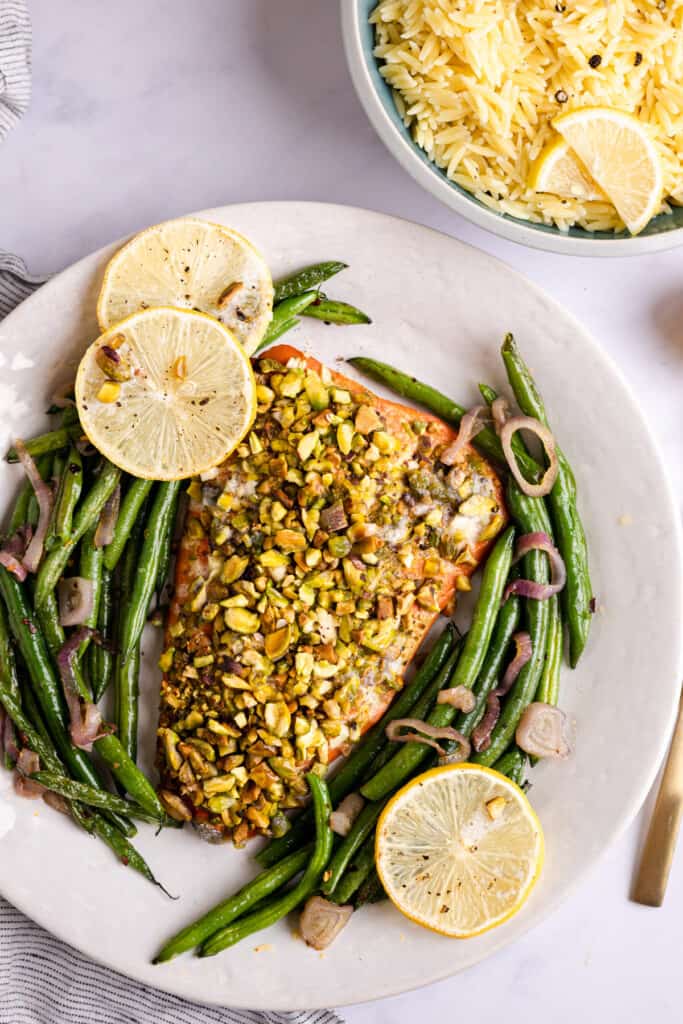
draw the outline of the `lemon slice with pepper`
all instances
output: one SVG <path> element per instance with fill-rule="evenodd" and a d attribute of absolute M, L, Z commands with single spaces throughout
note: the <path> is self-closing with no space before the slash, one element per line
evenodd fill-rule
<path fill-rule="evenodd" d="M 247 239 L 232 229 L 196 218 L 188 217 L 165 222 L 147 229 L 136 236 L 116 253 L 106 268 L 97 306 L 97 313 L 100 329 L 104 331 L 133 313 L 150 307 L 169 306 L 205 312 L 230 328 L 248 353 L 253 352 L 261 341 L 272 315 L 273 287 L 270 271 L 263 257 Z"/>
<path fill-rule="evenodd" d="M 75 395 L 82 428 L 93 445 L 114 464 L 133 475 L 147 479 L 168 480 L 187 478 L 208 470 L 225 459 L 250 429 L 256 414 L 255 380 L 248 355 L 228 328 L 203 313 L 163 307 L 135 313 L 99 337 L 87 350 L 77 372 Z"/>
<path fill-rule="evenodd" d="M 542 826 L 522 790 L 503 775 L 484 766 L 462 763 L 434 769 L 412 780 L 390 800 L 379 819 L 376 836 L 376 866 L 384 889 L 397 908 L 411 920 L 445 936 L 463 938 L 475 936 L 505 922 L 522 907 L 541 871 L 544 850 Z"/>

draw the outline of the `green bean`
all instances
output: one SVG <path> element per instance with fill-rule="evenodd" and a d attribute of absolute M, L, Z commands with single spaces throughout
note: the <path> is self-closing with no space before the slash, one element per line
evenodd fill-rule
<path fill-rule="evenodd" d="M 140 807 L 159 820 L 164 820 L 165 813 L 154 788 L 127 753 L 118 737 L 113 734 L 109 734 L 96 741 L 94 747 L 97 752 L 107 764 L 116 779 Z"/>
<path fill-rule="evenodd" d="M 528 762 L 527 757 L 518 747 L 513 747 L 500 757 L 493 766 L 495 770 L 506 776 L 521 787 L 525 780 L 527 764 Z"/>
<path fill-rule="evenodd" d="M 353 901 L 354 909 L 357 910 L 363 906 L 373 904 L 384 901 L 388 898 L 380 880 L 376 868 L 371 871 L 368 877 L 358 891 Z"/>
<path fill-rule="evenodd" d="M 416 743 L 392 744 L 399 748 L 389 761 L 360 787 L 360 792 L 366 799 L 377 800 L 393 790 L 409 777 L 414 774 L 431 751 L 428 745 Z M 434 679 L 429 689 L 413 709 L 414 713 L 411 717 L 419 717 L 431 724 L 437 724 L 437 719 L 448 718 L 447 725 L 452 718 L 455 710 L 451 705 L 437 705 L 431 712 L 427 713 L 429 709 L 434 703 L 440 690 L 451 685 L 461 649 L 461 645 L 457 645 L 452 655 Z M 448 712 L 452 713 L 449 719 Z"/>
<path fill-rule="evenodd" d="M 158 573 L 169 522 L 173 521 L 179 489 L 181 485 L 181 481 L 171 481 L 159 484 L 145 528 L 145 535 L 136 570 L 132 593 L 129 604 L 125 611 L 120 639 L 120 652 L 124 662 L 132 656 L 135 647 L 141 638 Z"/>
<path fill-rule="evenodd" d="M 519 624 L 521 607 L 519 599 L 513 595 L 500 607 L 486 658 L 473 688 L 476 704 L 471 712 L 460 712 L 454 727 L 465 736 L 469 737 L 484 713 L 488 696 L 496 685 L 500 677 L 505 659 L 511 639 Z"/>
<path fill-rule="evenodd" d="M 331 801 L 335 805 L 353 790 L 377 755 L 386 745 L 385 727 L 394 719 L 405 717 L 430 683 L 443 667 L 452 649 L 455 631 L 450 622 L 433 646 L 411 682 L 407 684 L 382 717 L 365 735 L 329 784 Z M 303 813 L 290 830 L 284 835 L 270 841 L 256 857 L 257 861 L 265 866 L 273 864 L 307 840 L 311 826 L 311 815 L 308 811 Z"/>
<path fill-rule="evenodd" d="M 114 679 L 115 683 L 116 723 L 119 737 L 127 754 L 135 762 L 137 758 L 138 730 L 139 679 L 140 674 L 141 654 L 139 639 L 127 660 L 120 656 L 116 658 Z"/>
<path fill-rule="evenodd" d="M 346 360 L 354 367 L 408 400 L 422 405 L 443 420 L 457 426 L 467 410 L 430 386 L 407 374 L 385 363 L 365 357 L 356 357 Z M 471 442 L 484 454 L 502 465 L 507 465 L 501 444 L 494 430 L 485 426 Z M 536 480 L 541 471 L 537 463 L 529 456 L 518 456 L 518 462 L 528 480 Z"/>
<path fill-rule="evenodd" d="M 259 354 L 266 346 L 270 346 L 281 337 L 299 324 L 299 319 L 295 317 L 279 322 L 276 328 L 269 332 L 268 336 L 255 350 L 252 354 L 252 358 Z"/>
<path fill-rule="evenodd" d="M 97 527 L 93 526 L 81 540 L 80 549 L 80 556 L 79 575 L 83 578 L 91 581 L 93 588 L 93 605 L 91 613 L 84 621 L 85 626 L 93 629 L 97 628 L 102 591 L 103 557 L 103 548 L 95 546 L 95 536 Z M 80 646 L 78 658 L 82 659 L 90 644 L 90 636 Z"/>
<path fill-rule="evenodd" d="M 514 529 L 509 527 L 498 539 L 486 563 L 471 626 L 454 670 L 449 681 L 449 687 L 464 686 L 471 689 L 479 674 L 488 649 L 512 561 L 514 537 Z M 414 742 L 407 744 L 371 779 L 361 787 L 362 795 L 371 800 L 378 800 L 393 790 L 415 772 L 430 753 L 431 748 L 426 744 Z M 450 704 L 438 704 L 426 719 L 428 723 L 439 728 L 449 726 L 456 714 L 456 709 Z"/>
<path fill-rule="evenodd" d="M 314 849 L 302 878 L 295 887 L 261 909 L 241 918 L 218 931 L 202 945 L 199 956 L 211 956 L 236 943 L 257 931 L 269 927 L 288 914 L 304 901 L 317 889 L 332 852 L 333 834 L 329 826 L 329 819 L 332 808 L 327 784 L 314 773 L 309 773 L 306 777 L 312 794 L 315 817 L 316 837 Z"/>
<path fill-rule="evenodd" d="M 314 288 L 321 283 L 347 268 L 348 264 L 338 261 L 328 261 L 309 266 L 283 279 L 275 284 L 274 291 L 274 303 L 277 304 L 291 297 L 299 295 Z"/>
<path fill-rule="evenodd" d="M 267 347 L 289 329 L 288 324 L 298 322 L 296 318 L 309 306 L 318 299 L 318 293 L 314 291 L 309 291 L 283 300 L 275 305 L 270 323 L 256 351 L 257 352 Z"/>
<path fill-rule="evenodd" d="M 327 896 L 334 895 L 336 887 L 353 858 L 365 842 L 374 832 L 377 821 L 389 798 L 389 794 L 382 799 L 365 805 L 340 845 L 335 852 L 325 874 L 322 885 L 322 892 Z"/>
<path fill-rule="evenodd" d="M 19 681 L 14 651 L 11 640 L 8 620 L 4 604 L 0 602 L 0 681 L 14 696 L 19 696 Z"/>
<path fill-rule="evenodd" d="M 534 699 L 542 673 L 548 641 L 549 605 L 547 600 L 525 599 L 524 605 L 532 648 L 532 656 L 521 670 L 503 705 L 500 717 L 492 732 L 490 745 L 486 750 L 476 754 L 472 759 L 476 763 L 491 765 L 502 755 L 513 737 L 520 718 L 527 705 Z M 507 493 L 508 506 L 513 519 L 524 533 L 542 531 L 542 500 L 528 497 L 521 492 L 512 477 L 508 482 Z M 524 556 L 523 564 L 524 578 L 547 584 L 549 578 L 548 561 L 546 554 L 536 549 Z"/>
<path fill-rule="evenodd" d="M 67 447 L 72 438 L 79 438 L 83 434 L 79 423 L 68 427 L 63 427 L 35 437 L 24 442 L 26 448 L 29 454 L 35 458 Z M 15 463 L 19 461 L 15 447 L 11 447 L 6 454 L 6 462 Z"/>
<path fill-rule="evenodd" d="M 45 603 L 39 608 L 35 612 L 46 645 L 55 665 L 59 654 L 66 641 L 65 632 L 59 620 L 58 601 L 53 591 L 48 597 Z M 88 701 L 92 700 L 92 695 L 78 660 L 74 659 L 72 663 L 73 676 L 77 691 L 83 700 Z"/>
<path fill-rule="evenodd" d="M 40 459 L 52 458 L 51 475 L 51 481 L 55 500 L 58 496 L 62 484 L 64 469 L 66 462 L 66 454 L 58 450 L 53 456 L 44 456 Z M 55 521 L 56 499 L 53 506 L 47 531 L 44 542 L 44 551 L 47 552 L 53 548 L 57 542 L 55 531 L 56 527 Z"/>
<path fill-rule="evenodd" d="M 163 591 L 168 579 L 170 563 L 171 563 L 173 540 L 178 514 L 178 508 L 180 493 L 178 490 L 175 496 L 173 507 L 168 517 L 165 534 L 162 545 L 159 566 L 155 588 L 157 595 L 157 603 L 159 603 L 163 595 Z"/>
<path fill-rule="evenodd" d="M 544 665 L 535 700 L 556 706 L 559 698 L 560 676 L 562 659 L 563 643 L 563 632 L 558 599 L 556 595 L 549 599 L 549 618 L 548 641 Z"/>
<path fill-rule="evenodd" d="M 576 666 L 586 645 L 592 619 L 591 604 L 593 596 L 589 570 L 586 536 L 578 510 L 575 478 L 570 465 L 560 447 L 556 446 L 558 465 L 558 476 L 548 499 L 557 540 L 557 545 L 565 563 L 567 580 L 561 595 L 561 602 L 569 633 L 569 659 L 571 667 Z M 550 429 L 544 404 L 529 370 L 520 354 L 512 335 L 508 335 L 503 343 L 502 354 L 510 382 L 521 410 L 527 415 L 539 420 Z"/>
<path fill-rule="evenodd" d="M 52 771 L 59 772 L 63 770 L 61 762 L 57 756 L 51 743 L 33 723 L 23 709 L 19 695 L 9 687 L 4 679 L 0 676 L 0 701 L 19 733 L 25 736 L 31 749 L 39 756 L 41 763 Z"/>
<path fill-rule="evenodd" d="M 0 593 L 7 608 L 10 628 L 27 668 L 40 708 L 53 741 L 62 759 L 72 775 L 78 780 L 102 789 L 101 782 L 92 764 L 83 751 L 72 744 L 68 734 L 64 701 L 59 682 L 55 674 L 42 633 L 35 621 L 22 586 L 4 567 L 0 567 Z M 131 823 L 117 817 L 113 819 L 117 826 L 133 836 L 135 829 Z"/>
<path fill-rule="evenodd" d="M 71 535 L 73 527 L 73 515 L 82 491 L 83 481 L 83 465 L 81 456 L 77 449 L 72 445 L 61 473 L 53 513 L 51 541 L 51 547 L 68 541 Z"/>
<path fill-rule="evenodd" d="M 114 570 L 123 552 L 131 532 L 141 513 L 142 508 L 153 485 L 154 481 L 132 478 L 121 504 L 115 527 L 112 542 L 105 548 L 104 557 L 104 565 L 110 572 Z"/>
<path fill-rule="evenodd" d="M 111 681 L 114 664 L 114 655 L 112 651 L 113 637 L 113 579 L 112 574 L 107 568 L 103 568 L 102 572 L 101 595 L 97 625 L 101 640 L 101 644 L 91 645 L 88 652 L 89 676 L 93 693 L 93 698 L 96 703 L 100 701 Z"/>
<path fill-rule="evenodd" d="M 323 299 L 308 306 L 301 312 L 302 316 L 319 319 L 331 324 L 349 325 L 358 324 L 372 324 L 371 318 L 358 308 L 345 302 L 327 299 Z"/>
<path fill-rule="evenodd" d="M 104 506 L 119 482 L 120 470 L 109 462 L 105 462 L 99 475 L 89 492 L 81 502 L 76 511 L 73 522 L 73 529 L 70 538 L 53 549 L 44 560 L 38 573 L 35 596 L 35 602 L 38 607 L 45 603 L 49 595 L 55 588 L 66 566 L 77 543 L 92 526 L 96 524 Z"/>
<path fill-rule="evenodd" d="M 372 872 L 375 862 L 375 832 L 373 831 L 366 839 L 344 872 L 339 879 L 334 891 L 329 898 L 338 905 L 346 905 Z"/>
<path fill-rule="evenodd" d="M 135 848 L 117 829 L 113 827 L 102 817 L 97 812 L 89 819 L 92 825 L 92 831 L 109 846 L 123 865 L 132 868 L 163 891 L 166 895 L 170 897 L 169 893 L 155 877 L 144 859 Z"/>
<path fill-rule="evenodd" d="M 46 771 L 42 769 L 30 776 L 48 789 L 70 800 L 76 800 L 89 806 L 107 810 L 120 814 L 129 814 L 140 817 L 144 820 L 159 822 L 163 822 L 165 816 L 160 817 L 156 814 L 152 814 L 109 792 L 104 792 L 89 785 L 71 780 L 63 775 L 61 771 L 52 769 Z"/>
<path fill-rule="evenodd" d="M 220 903 L 197 920 L 183 929 L 167 942 L 154 959 L 154 964 L 166 962 L 178 955 L 196 948 L 213 935 L 250 910 L 254 909 L 256 905 L 282 887 L 304 869 L 313 849 L 313 844 L 309 844 L 285 858 L 272 867 L 261 872 L 235 894 Z"/>

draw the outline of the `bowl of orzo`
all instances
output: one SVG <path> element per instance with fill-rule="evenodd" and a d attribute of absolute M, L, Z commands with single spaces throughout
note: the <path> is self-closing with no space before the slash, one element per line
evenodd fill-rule
<path fill-rule="evenodd" d="M 341 0 L 345 50 L 355 88 L 374 128 L 401 165 L 428 191 L 473 223 L 518 243 L 565 254 L 627 255 L 664 250 L 683 243 L 683 3 L 678 0 L 585 0 L 571 3 L 548 0 Z"/>

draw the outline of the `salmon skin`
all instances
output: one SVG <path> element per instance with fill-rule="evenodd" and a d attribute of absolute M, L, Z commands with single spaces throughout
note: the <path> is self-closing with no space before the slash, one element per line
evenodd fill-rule
<path fill-rule="evenodd" d="M 456 432 L 430 414 L 388 401 L 289 346 L 276 346 L 256 360 L 258 413 L 251 433 L 222 465 L 189 486 L 190 502 L 176 566 L 175 592 L 166 628 L 158 749 L 162 801 L 171 816 L 196 823 L 206 838 L 243 844 L 252 834 L 276 834 L 285 827 L 285 811 L 301 806 L 307 797 L 306 770 L 322 771 L 338 754 L 344 754 L 383 713 L 403 684 L 404 671 L 439 612 L 451 610 L 457 590 L 469 590 L 469 578 L 507 521 L 501 484 L 490 464 L 470 446 L 463 447 L 453 467 L 439 461 Z"/>

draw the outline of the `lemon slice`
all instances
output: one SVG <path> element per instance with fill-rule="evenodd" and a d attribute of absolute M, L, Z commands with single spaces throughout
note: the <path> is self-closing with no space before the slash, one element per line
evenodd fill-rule
<path fill-rule="evenodd" d="M 263 258 L 247 239 L 231 229 L 196 218 L 182 218 L 154 226 L 137 235 L 113 256 L 106 269 L 97 305 L 97 313 L 100 329 L 104 331 L 133 313 L 150 307 L 169 306 L 200 311 L 214 317 L 232 330 L 247 352 L 252 353 L 258 346 L 272 316 L 273 286 L 269 269 Z"/>
<path fill-rule="evenodd" d="M 587 107 L 556 117 L 552 124 L 574 152 L 587 172 L 612 203 L 631 234 L 636 235 L 649 223 L 660 205 L 663 187 L 662 170 L 656 147 L 645 126 L 635 117 L 627 113 L 604 107 Z"/>
<path fill-rule="evenodd" d="M 222 461 L 246 434 L 254 420 L 256 409 L 255 382 L 250 360 L 232 333 L 224 326 L 205 314 L 164 307 L 135 313 L 99 337 L 86 351 L 77 371 L 75 394 L 81 425 L 92 444 L 112 462 L 132 475 L 149 479 L 169 480 L 186 478 L 205 471 Z"/>
<path fill-rule="evenodd" d="M 466 763 L 436 768 L 412 780 L 389 801 L 379 820 L 376 839 L 376 866 L 385 891 L 397 908 L 413 921 L 448 937 L 466 938 L 478 935 L 506 921 L 523 905 L 540 872 L 543 862 L 544 848 L 541 824 L 522 791 L 504 775 L 483 766 Z"/>
<path fill-rule="evenodd" d="M 574 155 L 568 144 L 561 138 L 546 146 L 532 167 L 528 184 L 531 189 L 537 192 L 550 193 L 563 198 L 571 198 L 589 201 L 600 200 L 605 201 L 607 197 L 590 178 Z"/>

